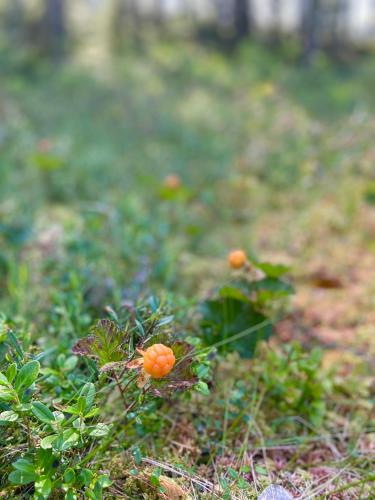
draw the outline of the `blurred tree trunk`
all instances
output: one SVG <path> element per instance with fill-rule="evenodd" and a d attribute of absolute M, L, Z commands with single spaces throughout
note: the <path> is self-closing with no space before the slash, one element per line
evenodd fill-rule
<path fill-rule="evenodd" d="M 191 31 L 193 31 L 198 24 L 199 22 L 199 17 L 195 7 L 194 2 L 191 2 L 191 0 L 180 0 L 179 4 L 180 8 L 179 11 L 184 19 L 186 19 L 187 25 L 189 25 Z"/>
<path fill-rule="evenodd" d="M 253 17 L 252 6 L 249 0 L 234 0 L 234 19 L 235 37 L 237 41 L 240 41 L 248 36 L 252 33 L 253 29 Z"/>
<path fill-rule="evenodd" d="M 271 0 L 271 7 L 273 19 L 272 20 L 272 24 L 271 41 L 274 45 L 275 44 L 279 43 L 281 39 L 282 28 L 281 23 L 281 0 Z"/>
<path fill-rule="evenodd" d="M 142 19 L 141 14 L 139 10 L 139 0 L 129 0 L 129 12 L 131 23 L 131 31 L 133 40 L 135 44 L 136 48 L 141 48 L 142 44 L 141 29 L 142 31 Z"/>
<path fill-rule="evenodd" d="M 6 8 L 3 16 L 3 20 L 2 25 L 9 34 L 9 36 L 12 42 L 18 43 L 24 38 L 25 22 L 25 14 L 24 9 L 23 0 L 13 0 L 10 4 L 6 4 Z"/>
<path fill-rule="evenodd" d="M 45 0 L 43 16 L 41 21 L 42 37 L 44 45 L 42 48 L 49 55 L 57 59 L 61 57 L 64 51 L 66 40 L 65 9 L 65 0 Z"/>
<path fill-rule="evenodd" d="M 348 0 L 335 0 L 332 4 L 330 15 L 328 16 L 328 27 L 327 25 L 328 43 L 329 47 L 334 55 L 339 56 L 345 44 L 347 37 L 349 4 Z"/>
<path fill-rule="evenodd" d="M 165 25 L 165 0 L 156 0 L 155 3 L 154 10 L 155 8 L 155 13 L 154 17 L 155 19 L 155 23 L 159 28 L 163 28 Z"/>
<path fill-rule="evenodd" d="M 110 14 L 109 27 L 109 31 L 110 47 L 113 53 L 118 53 L 123 47 L 125 43 L 126 24 L 127 14 L 126 4 L 124 0 L 112 0 Z"/>
<path fill-rule="evenodd" d="M 302 0 L 301 24 L 300 27 L 303 51 L 302 56 L 302 60 L 304 64 L 309 65 L 312 61 L 318 48 L 318 33 L 320 20 L 320 14 L 321 0 Z"/>
<path fill-rule="evenodd" d="M 227 40 L 233 36 L 233 11 L 232 13 L 233 6 L 226 0 L 215 0 L 214 7 L 215 7 L 217 28 L 220 38 Z"/>
<path fill-rule="evenodd" d="M 136 0 L 112 0 L 111 6 L 109 26 L 109 34 L 111 50 L 115 53 L 119 53 L 124 47 L 127 41 L 133 42 L 136 49 L 141 48 L 142 44 L 141 29 L 142 31 L 142 20 L 138 5 Z"/>

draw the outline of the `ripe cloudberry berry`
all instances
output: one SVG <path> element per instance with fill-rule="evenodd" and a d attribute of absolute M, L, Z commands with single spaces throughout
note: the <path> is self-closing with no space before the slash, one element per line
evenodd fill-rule
<path fill-rule="evenodd" d="M 143 357 L 143 364 L 145 372 L 149 374 L 154 378 L 161 378 L 167 375 L 172 369 L 175 363 L 175 357 L 172 349 L 162 344 L 154 344 L 148 348 L 142 353 Z"/>
<path fill-rule="evenodd" d="M 165 187 L 169 188 L 170 189 L 176 189 L 180 187 L 182 183 L 181 178 L 176 174 L 170 174 L 165 177 L 164 182 Z"/>
<path fill-rule="evenodd" d="M 247 258 L 246 253 L 242 250 L 234 250 L 229 253 L 228 257 L 228 261 L 230 266 L 235 269 L 238 269 L 244 266 L 247 262 Z"/>
<path fill-rule="evenodd" d="M 53 142 L 49 139 L 47 138 L 43 138 L 38 142 L 37 147 L 38 151 L 39 151 L 43 153 L 49 153 L 53 148 Z"/>

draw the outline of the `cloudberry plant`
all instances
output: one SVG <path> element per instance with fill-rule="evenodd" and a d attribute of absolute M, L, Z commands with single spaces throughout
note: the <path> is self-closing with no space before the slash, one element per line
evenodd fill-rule
<path fill-rule="evenodd" d="M 241 357 L 250 358 L 254 355 L 256 344 L 261 340 L 267 340 L 272 334 L 272 325 L 280 316 L 283 312 L 286 298 L 293 292 L 293 287 L 283 277 L 290 269 L 283 265 L 256 261 L 253 257 L 250 261 L 243 250 L 237 249 L 228 254 L 228 263 L 234 269 L 243 269 L 239 276 L 234 275 L 231 280 L 216 288 L 200 306 L 202 334 L 204 342 L 209 346 L 218 346 L 220 352 L 236 351 Z"/>

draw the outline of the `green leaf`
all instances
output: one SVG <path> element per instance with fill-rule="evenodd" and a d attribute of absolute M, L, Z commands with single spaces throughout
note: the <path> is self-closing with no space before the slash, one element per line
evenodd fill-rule
<path fill-rule="evenodd" d="M 150 481 L 153 486 L 158 487 L 160 486 L 160 483 L 159 478 L 161 474 L 161 470 L 160 468 L 156 468 L 152 473 L 150 477 Z"/>
<path fill-rule="evenodd" d="M 43 171 L 49 171 L 54 170 L 60 168 L 64 165 L 63 159 L 51 153 L 37 152 L 32 157 L 32 161 L 34 165 L 38 168 Z"/>
<path fill-rule="evenodd" d="M 82 432 L 86 429 L 86 425 L 84 421 L 84 417 L 81 417 L 77 418 L 73 421 L 72 426 L 76 429 L 77 429 L 81 432 Z"/>
<path fill-rule="evenodd" d="M 210 393 L 207 383 L 203 382 L 205 381 L 200 380 L 194 387 L 197 391 L 205 395 L 209 395 Z"/>
<path fill-rule="evenodd" d="M 68 429 L 59 435 L 55 434 L 45 437 L 41 442 L 41 447 L 44 449 L 48 449 L 52 448 L 58 451 L 64 451 L 70 448 L 78 442 L 79 436 L 75 429 Z"/>
<path fill-rule="evenodd" d="M 233 479 L 237 479 L 239 475 L 238 472 L 233 469 L 234 468 L 228 467 L 227 472 Z"/>
<path fill-rule="evenodd" d="M 18 373 L 16 377 L 14 386 L 17 392 L 19 393 L 23 390 L 27 389 L 34 383 L 38 376 L 40 368 L 40 365 L 38 361 L 30 361 L 24 365 Z"/>
<path fill-rule="evenodd" d="M 135 447 L 132 452 L 132 454 L 136 464 L 139 465 L 142 463 L 142 455 L 140 450 L 139 447 Z"/>
<path fill-rule="evenodd" d="M 29 403 L 23 403 L 15 405 L 12 407 L 16 410 L 15 411 L 23 413 L 28 412 L 31 410 L 31 404 Z"/>
<path fill-rule="evenodd" d="M 59 435 L 54 434 L 52 435 L 46 436 L 46 437 L 42 439 L 41 444 L 42 449 L 46 450 L 52 448 L 53 445 L 56 440 L 57 440 L 58 436 Z"/>
<path fill-rule="evenodd" d="M 267 476 L 268 475 L 268 471 L 264 467 L 257 465 L 255 465 L 255 469 L 257 473 L 258 472 L 261 475 Z"/>
<path fill-rule="evenodd" d="M 69 429 L 65 431 L 64 431 L 62 435 L 58 436 L 57 440 L 53 442 L 52 447 L 57 450 L 60 451 L 64 451 L 70 448 L 76 444 L 78 442 L 79 436 L 75 429 Z"/>
<path fill-rule="evenodd" d="M 5 411 L 0 413 L 0 422 L 13 422 L 17 420 L 18 418 L 18 414 L 13 411 L 9 410 L 11 411 Z"/>
<path fill-rule="evenodd" d="M 259 291 L 265 291 L 280 295 L 289 295 L 294 293 L 294 289 L 292 285 L 281 280 L 276 278 L 267 277 L 261 280 L 257 281 L 251 283 L 251 289 Z"/>
<path fill-rule="evenodd" d="M 82 469 L 79 475 L 79 479 L 83 485 L 88 486 L 91 482 L 93 477 L 93 473 L 88 469 L 84 468 L 86 469 Z"/>
<path fill-rule="evenodd" d="M 40 402 L 35 402 L 33 403 L 32 404 L 32 413 L 42 422 L 49 424 L 55 421 L 55 417 L 52 412 L 51 412 L 47 406 Z"/>
<path fill-rule="evenodd" d="M 11 363 L 13 364 L 10 364 L 6 372 L 6 376 L 9 382 L 12 383 L 17 373 L 17 367 L 15 363 Z"/>
<path fill-rule="evenodd" d="M 5 388 L 2 386 L 0 386 L 0 401 L 9 402 L 13 401 L 16 399 L 14 391 L 10 389 Z"/>
<path fill-rule="evenodd" d="M 85 418 L 90 418 L 99 414 L 100 413 L 100 409 L 98 408 L 94 408 L 89 411 L 89 412 L 85 414 Z"/>
<path fill-rule="evenodd" d="M 52 469 L 55 458 L 51 450 L 47 449 L 39 448 L 36 455 L 36 459 L 37 467 L 43 469 L 45 474 L 49 473 Z"/>
<path fill-rule="evenodd" d="M 10 385 L 9 382 L 8 378 L 4 374 L 0 372 L 0 386 L 3 386 L 8 387 Z"/>
<path fill-rule="evenodd" d="M 44 477 L 39 479 L 39 480 L 35 482 L 35 488 L 36 490 L 42 497 L 47 499 L 51 491 L 52 487 L 51 479 L 48 477 Z"/>
<path fill-rule="evenodd" d="M 249 484 L 243 477 L 239 477 L 236 484 L 239 489 L 244 489 L 242 490 L 249 488 Z"/>
<path fill-rule="evenodd" d="M 170 315 L 165 317 L 164 317 L 159 320 L 156 326 L 159 327 L 164 326 L 171 323 L 174 319 L 174 315 Z"/>
<path fill-rule="evenodd" d="M 261 313 L 256 310 L 251 302 L 246 302 L 232 298 L 220 298 L 207 300 L 201 304 L 201 310 L 202 315 L 201 324 L 205 343 L 209 346 L 216 346 L 222 352 L 237 351 L 241 357 L 248 358 L 252 358 L 258 341 L 268 339 L 272 333 L 272 325 L 265 323 L 267 318 Z"/>
<path fill-rule="evenodd" d="M 76 366 L 78 361 L 78 357 L 76 356 L 70 356 L 70 357 L 66 359 L 63 365 L 63 369 L 66 371 L 72 371 Z"/>
<path fill-rule="evenodd" d="M 143 337 L 145 336 L 145 332 L 142 324 L 138 319 L 135 319 L 135 322 L 139 332 L 140 332 L 140 336 Z"/>
<path fill-rule="evenodd" d="M 73 483 L 75 480 L 75 472 L 72 468 L 68 468 L 64 473 L 64 482 L 68 483 Z"/>
<path fill-rule="evenodd" d="M 79 410 L 74 406 L 67 406 L 64 411 L 69 414 L 74 415 L 79 415 Z"/>
<path fill-rule="evenodd" d="M 102 488 L 106 488 L 112 485 L 112 482 L 107 474 L 102 474 L 104 475 L 99 476 L 97 480 L 97 482 Z"/>
<path fill-rule="evenodd" d="M 219 296 L 225 298 L 233 298 L 242 301 L 247 302 L 249 301 L 249 297 L 240 289 L 234 286 L 224 286 L 220 288 L 219 292 Z"/>
<path fill-rule="evenodd" d="M 290 272 L 291 268 L 288 266 L 281 264 L 275 264 L 267 262 L 257 262 L 253 264 L 257 267 L 257 268 L 261 270 L 269 277 L 274 278 L 278 278 L 283 275 L 289 272 Z"/>
<path fill-rule="evenodd" d="M 210 369 L 207 365 L 201 364 L 194 368 L 194 370 L 199 379 L 203 379 L 209 376 L 210 370 Z"/>
<path fill-rule="evenodd" d="M 22 359 L 24 355 L 23 349 L 12 330 L 8 329 L 7 332 L 7 334 L 8 340 L 12 347 L 15 351 L 17 354 L 19 359 Z"/>
<path fill-rule="evenodd" d="M 110 429 L 111 428 L 107 425 L 102 423 L 98 423 L 95 427 L 89 434 L 90 436 L 95 437 L 101 437 L 107 435 Z"/>
<path fill-rule="evenodd" d="M 76 500 L 77 498 L 76 494 L 75 494 L 73 489 L 69 489 L 69 491 L 68 489 L 65 495 L 65 500 Z"/>
<path fill-rule="evenodd" d="M 19 470 L 15 470 L 9 474 L 8 478 L 11 483 L 19 485 L 23 485 L 28 484 L 35 481 L 38 477 L 39 476 L 35 473 L 24 472 Z"/>
<path fill-rule="evenodd" d="M 80 396 L 84 397 L 86 400 L 86 411 L 87 411 L 92 407 L 95 397 L 95 387 L 93 383 L 86 383 L 83 387 L 81 391 Z"/>
<path fill-rule="evenodd" d="M 19 458 L 16 462 L 12 464 L 13 468 L 22 472 L 29 473 L 35 473 L 35 467 L 33 463 L 28 460 L 24 458 Z"/>
<path fill-rule="evenodd" d="M 77 409 L 80 414 L 83 414 L 86 406 L 86 400 L 83 396 L 79 396 L 81 397 L 78 397 L 77 403 L 76 405 Z"/>

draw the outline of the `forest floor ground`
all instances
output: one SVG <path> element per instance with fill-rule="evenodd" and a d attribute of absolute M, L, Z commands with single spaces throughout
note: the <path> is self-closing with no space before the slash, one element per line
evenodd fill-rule
<path fill-rule="evenodd" d="M 348 67 L 337 67 L 320 57 L 311 69 L 303 69 L 258 47 L 246 46 L 230 58 L 195 46 L 158 44 L 139 55 L 131 53 L 102 66 L 71 63 L 58 69 L 20 57 L 5 55 L 0 100 L 1 195 L 0 204 L 0 311 L 31 332 L 31 349 L 54 349 L 69 356 L 72 341 L 83 335 L 109 302 L 114 308 L 124 290 L 157 290 L 185 317 L 212 288 L 230 279 L 225 255 L 233 248 L 242 248 L 260 260 L 286 264 L 296 291 L 276 327 L 276 334 L 253 360 L 241 360 L 235 352 L 215 361 L 214 378 L 208 395 L 196 394 L 164 403 L 158 410 L 159 427 L 155 435 L 153 419 L 147 420 L 140 435 L 134 432 L 92 461 L 114 478 L 108 494 L 116 498 L 237 498 L 254 498 L 269 483 L 280 483 L 298 498 L 358 499 L 374 497 L 374 471 L 375 241 L 374 113 L 375 61 L 370 56 Z M 181 177 L 181 196 L 174 197 L 164 193 L 164 178 L 173 173 Z M 144 461 L 138 476 L 130 475 L 132 459 L 126 450 L 140 447 Z M 311 368 L 313 394 L 306 404 L 298 390 Z M 119 399 L 115 394 L 102 410 L 105 417 L 116 415 Z M 156 467 L 161 475 L 165 493 L 159 493 L 150 479 Z M 322 351 L 318 360 L 308 358 L 317 346 Z"/>

